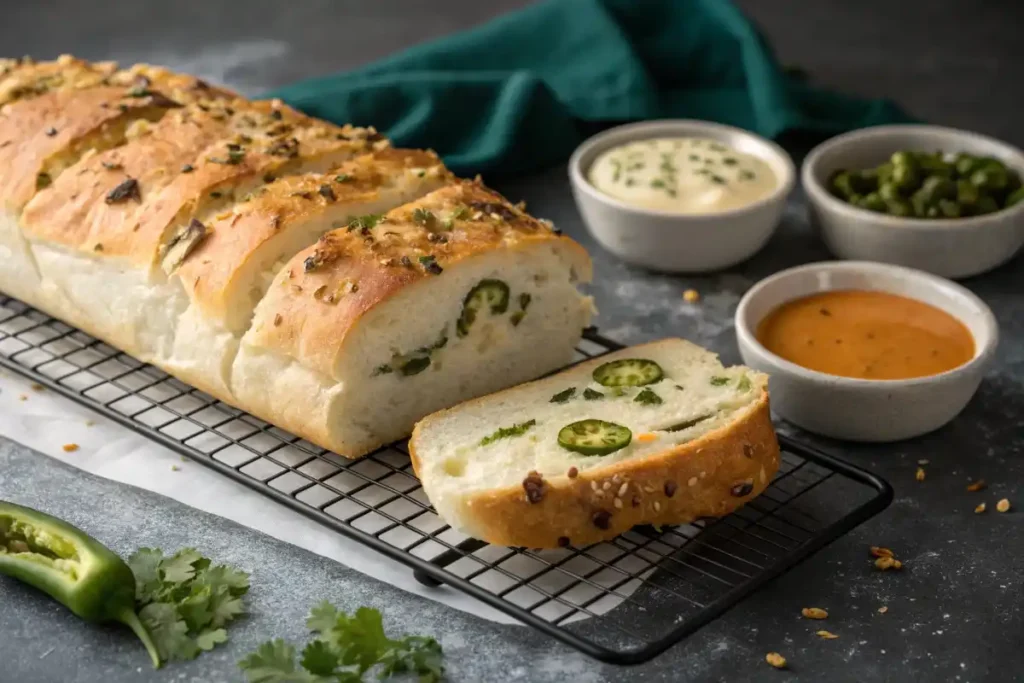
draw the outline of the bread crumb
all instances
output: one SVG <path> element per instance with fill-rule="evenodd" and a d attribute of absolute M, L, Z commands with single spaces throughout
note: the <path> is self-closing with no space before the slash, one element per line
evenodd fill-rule
<path fill-rule="evenodd" d="M 1010 510 L 1011 506 L 1010 501 L 1006 498 L 1002 498 L 996 505 L 997 512 L 1004 513 Z"/>
<path fill-rule="evenodd" d="M 925 471 L 923 467 L 918 467 L 915 475 L 915 479 L 920 482 L 925 480 L 926 476 Z"/>
<path fill-rule="evenodd" d="M 62 446 L 63 451 L 69 453 L 75 452 L 75 451 L 79 450 L 78 444 L 74 443 L 67 443 Z"/>
<path fill-rule="evenodd" d="M 884 557 L 893 557 L 894 553 L 889 549 L 884 547 L 872 546 L 870 550 L 871 555 L 877 558 Z"/>
<path fill-rule="evenodd" d="M 642 443 L 646 443 L 654 441 L 658 438 L 657 434 L 653 433 L 642 433 L 636 436 L 637 441 Z"/>
<path fill-rule="evenodd" d="M 694 289 L 688 289 L 684 291 L 683 296 L 684 301 L 690 303 L 694 303 L 700 300 L 700 295 L 698 291 Z"/>
<path fill-rule="evenodd" d="M 987 483 L 982 479 L 978 479 L 970 483 L 965 489 L 969 492 L 977 492 L 982 490 L 987 487 Z"/>
<path fill-rule="evenodd" d="M 888 607 L 883 605 L 884 606 L 879 607 L 877 611 L 880 614 L 884 614 L 888 611 Z"/>
<path fill-rule="evenodd" d="M 902 568 L 902 563 L 891 556 L 883 556 L 876 559 L 874 564 L 879 569 L 883 571 L 894 569 L 898 570 Z"/>
<path fill-rule="evenodd" d="M 40 384 L 36 383 L 34 383 L 30 385 L 31 389 L 36 392 L 40 392 L 44 391 L 44 387 Z"/>
<path fill-rule="evenodd" d="M 980 514 L 985 512 L 986 508 L 986 503 L 982 502 L 976 506 L 974 510 L 975 514 Z"/>
<path fill-rule="evenodd" d="M 813 607 L 806 607 L 801 610 L 802 617 L 818 620 L 826 619 L 828 615 L 827 611 L 821 608 Z"/>
<path fill-rule="evenodd" d="M 787 665 L 787 660 L 780 654 L 776 652 L 769 652 L 765 657 L 766 662 L 773 667 L 777 669 L 784 669 Z"/>
<path fill-rule="evenodd" d="M 819 630 L 815 634 L 823 639 L 835 639 L 839 636 L 826 630 Z"/>

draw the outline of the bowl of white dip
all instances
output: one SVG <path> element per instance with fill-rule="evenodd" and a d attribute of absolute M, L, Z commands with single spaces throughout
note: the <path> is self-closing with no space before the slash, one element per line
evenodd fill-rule
<path fill-rule="evenodd" d="M 787 198 L 795 183 L 795 168 L 789 155 L 775 143 L 742 129 L 698 120 L 663 120 L 630 124 L 606 130 L 582 143 L 570 158 L 569 173 L 575 202 L 587 227 L 601 246 L 629 263 L 661 271 L 698 273 L 724 269 L 745 260 L 762 248 L 777 227 Z"/>

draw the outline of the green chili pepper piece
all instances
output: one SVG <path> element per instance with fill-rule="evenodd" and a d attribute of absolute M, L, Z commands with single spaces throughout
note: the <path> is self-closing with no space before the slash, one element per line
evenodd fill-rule
<path fill-rule="evenodd" d="M 20 580 L 46 593 L 84 620 L 97 623 L 115 621 L 125 624 L 140 638 L 150 655 L 155 668 L 159 668 L 160 661 L 156 646 L 135 612 L 135 578 L 130 568 L 120 557 L 76 527 L 46 514 L 5 501 L 0 501 L 0 573 Z"/>

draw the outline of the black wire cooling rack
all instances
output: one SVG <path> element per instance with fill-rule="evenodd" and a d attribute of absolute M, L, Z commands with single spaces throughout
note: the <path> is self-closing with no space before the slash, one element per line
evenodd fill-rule
<path fill-rule="evenodd" d="M 759 497 L 728 517 L 669 528 L 638 527 L 609 542 L 550 551 L 492 546 L 457 533 L 437 517 L 414 476 L 404 442 L 385 447 L 357 461 L 345 460 L 219 401 L 19 301 L 0 295 L 0 364 L 409 567 L 422 584 L 461 591 L 597 659 L 624 665 L 651 659 L 738 603 L 741 599 L 889 505 L 893 490 L 881 478 L 780 435 L 783 462 L 771 486 Z M 578 349 L 579 361 L 622 347 L 588 330 Z"/>

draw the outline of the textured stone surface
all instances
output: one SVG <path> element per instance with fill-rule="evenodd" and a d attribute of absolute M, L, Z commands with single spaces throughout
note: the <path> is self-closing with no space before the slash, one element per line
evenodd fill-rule
<path fill-rule="evenodd" d="M 628 670 L 601 665 L 525 629 L 493 625 L 404 594 L 316 556 L 157 496 L 85 475 L 8 442 L 0 446 L 0 497 L 47 509 L 85 527 L 123 554 L 143 544 L 173 549 L 187 544 L 254 572 L 253 615 L 232 632 L 232 644 L 195 662 L 154 673 L 129 633 L 85 626 L 45 599 L 0 580 L 0 681 L 238 681 L 234 661 L 267 637 L 300 638 L 308 605 L 325 598 L 350 609 L 363 604 L 381 607 L 394 631 L 432 632 L 445 644 L 453 681 L 757 680 L 777 676 L 762 660 L 766 651 L 781 651 L 791 663 L 793 681 L 929 680 L 1004 681 L 1020 676 L 1024 561 L 1024 515 L 991 513 L 997 499 L 1007 496 L 1024 510 L 1018 487 L 1024 476 L 1024 296 L 1024 256 L 1000 269 L 964 283 L 994 307 L 1003 338 L 995 364 L 974 401 L 956 422 L 934 434 L 907 443 L 870 447 L 811 440 L 887 477 L 898 491 L 894 506 L 650 664 Z M 253 92 L 290 80 L 362 63 L 414 42 L 455 30 L 523 2 L 305 0 L 281 3 L 182 0 L 176 3 L 60 2 L 8 4 L 0 21 L 2 52 L 48 56 L 69 50 L 87 57 L 163 63 Z M 807 69 L 815 81 L 856 92 L 894 97 L 930 121 L 968 127 L 1024 145 L 1019 118 L 1024 92 L 1017 86 L 1024 48 L 1018 32 L 1024 20 L 1023 4 L 942 2 L 743 0 L 776 44 L 781 59 Z M 754 281 L 782 268 L 828 256 L 806 223 L 804 207 L 796 196 L 777 235 L 759 256 L 728 273 L 698 278 L 664 277 L 621 265 L 592 244 L 578 220 L 561 169 L 500 187 L 593 248 L 598 278 L 594 290 L 604 333 L 626 343 L 679 334 L 718 351 L 728 363 L 738 361 L 731 320 L 737 300 Z M 873 572 L 865 560 L 866 546 L 892 546 L 907 563 L 903 574 Z M 801 606 L 827 607 L 831 618 L 822 624 L 799 619 Z M 988 491 L 968 495 L 964 485 L 976 476 L 991 482 Z M 704 295 L 698 305 L 684 304 L 680 294 L 692 286 Z M 820 627 L 836 632 L 840 639 L 821 642 L 812 633 Z M 926 482 L 913 480 L 919 459 L 928 459 Z M 973 515 L 973 507 L 987 500 L 990 513 Z"/>

